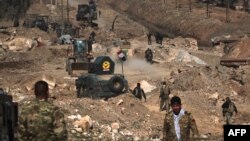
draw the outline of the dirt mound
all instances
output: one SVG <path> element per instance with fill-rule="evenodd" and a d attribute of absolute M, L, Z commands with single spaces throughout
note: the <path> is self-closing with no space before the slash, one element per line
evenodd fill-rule
<path fill-rule="evenodd" d="M 42 47 L 38 47 L 31 50 L 32 51 L 22 52 L 14 52 L 10 51 L 6 52 L 6 58 L 1 62 L 0 63 L 0 70 L 3 71 L 9 71 L 13 72 L 17 71 L 18 72 L 23 72 L 19 70 L 24 70 L 28 68 L 30 72 L 34 72 L 41 69 L 43 64 L 44 64 L 49 61 L 53 60 L 56 55 L 50 50 L 46 48 Z"/>
<path fill-rule="evenodd" d="M 203 88 L 201 87 L 209 84 L 209 82 L 207 76 L 199 70 L 193 69 L 187 68 L 189 69 L 184 70 L 180 69 L 176 71 L 178 72 L 172 72 L 172 77 L 173 81 L 172 88 L 178 90 L 184 91 L 191 90 L 198 90 Z"/>
<path fill-rule="evenodd" d="M 52 36 L 48 34 L 48 33 L 37 28 L 19 28 L 21 29 L 17 29 L 17 36 L 20 36 L 32 39 L 41 37 L 43 40 L 50 40 Z"/>
<path fill-rule="evenodd" d="M 249 46 L 250 42 L 250 38 L 249 37 L 245 37 L 247 38 L 242 39 L 239 43 L 235 45 L 233 51 L 229 54 L 225 57 L 232 58 L 250 58 L 250 50 Z"/>
<path fill-rule="evenodd" d="M 37 14 L 50 15 L 51 13 L 49 8 L 44 4 L 32 4 L 27 11 L 27 14 Z"/>

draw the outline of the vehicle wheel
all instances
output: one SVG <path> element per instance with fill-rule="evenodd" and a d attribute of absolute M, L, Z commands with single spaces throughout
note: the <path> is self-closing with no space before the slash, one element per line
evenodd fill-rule
<path fill-rule="evenodd" d="M 117 76 L 113 76 L 109 81 L 109 85 L 108 83 L 110 90 L 116 94 L 117 94 L 121 93 L 124 88 L 124 82 L 122 77 Z"/>
<path fill-rule="evenodd" d="M 72 69 L 72 63 L 74 63 L 74 60 L 73 59 L 69 59 L 68 62 L 68 74 L 71 75 L 72 75 L 73 70 Z"/>

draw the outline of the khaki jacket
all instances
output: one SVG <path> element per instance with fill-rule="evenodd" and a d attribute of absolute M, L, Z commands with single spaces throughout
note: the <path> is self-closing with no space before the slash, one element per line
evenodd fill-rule
<path fill-rule="evenodd" d="M 181 136 L 181 141 L 191 141 L 190 135 L 190 131 L 192 131 L 193 135 L 194 136 L 198 136 L 198 131 L 195 120 L 192 116 L 191 113 L 185 111 L 185 115 L 182 116 L 179 121 Z M 167 113 L 164 120 L 163 133 L 163 141 L 178 141 L 178 139 L 175 131 L 174 120 L 173 112 L 172 111 Z"/>

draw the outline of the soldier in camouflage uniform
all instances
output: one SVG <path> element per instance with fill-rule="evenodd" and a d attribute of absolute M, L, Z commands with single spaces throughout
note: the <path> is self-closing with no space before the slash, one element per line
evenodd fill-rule
<path fill-rule="evenodd" d="M 162 85 L 160 89 L 160 97 L 159 95 L 160 101 L 160 111 L 166 110 L 166 112 L 169 112 L 170 107 L 168 106 L 170 105 L 169 102 L 170 89 L 169 86 L 168 87 L 165 81 L 164 82 L 163 80 Z"/>
<path fill-rule="evenodd" d="M 173 111 L 167 113 L 164 120 L 163 131 L 163 141 L 189 141 L 190 139 L 190 131 L 192 131 L 194 139 L 196 137 L 198 137 L 198 130 L 196 124 L 196 123 L 190 112 L 184 111 L 185 110 L 181 108 L 181 100 L 179 97 L 175 96 L 171 98 L 171 107 Z"/>
<path fill-rule="evenodd" d="M 235 104 L 231 101 L 229 97 L 227 97 L 225 102 L 223 103 L 222 107 L 222 111 L 224 119 L 226 123 L 227 124 L 231 124 L 232 120 L 233 113 L 235 112 L 237 114 L 238 112 L 236 107 Z"/>
<path fill-rule="evenodd" d="M 48 101 L 49 93 L 48 85 L 47 82 L 43 81 L 38 81 L 35 85 L 35 93 L 36 99 L 33 101 L 26 102 L 21 105 L 21 107 L 17 132 L 17 140 L 20 141 L 65 141 L 67 138 L 66 124 L 64 119 L 64 115 L 60 109 Z"/>

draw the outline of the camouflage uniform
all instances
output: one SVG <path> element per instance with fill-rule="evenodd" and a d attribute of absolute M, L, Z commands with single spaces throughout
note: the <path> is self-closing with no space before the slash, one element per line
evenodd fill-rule
<path fill-rule="evenodd" d="M 225 100 L 227 101 L 223 103 L 222 107 L 223 111 L 222 109 L 224 120 L 226 123 L 227 124 L 231 124 L 232 122 L 233 111 L 234 112 L 238 113 L 236 112 L 238 112 L 236 107 L 234 103 L 229 99 L 227 100 Z"/>
<path fill-rule="evenodd" d="M 160 110 L 162 110 L 166 109 L 166 112 L 169 112 L 169 107 L 170 109 L 169 105 L 170 103 L 169 102 L 169 98 L 170 90 L 168 86 L 166 85 L 162 85 L 160 89 L 160 97 L 159 95 L 160 99 Z"/>
<path fill-rule="evenodd" d="M 152 61 L 153 57 L 153 53 L 152 50 L 148 48 L 145 52 L 145 58 L 147 62 L 152 63 L 153 63 L 153 59 Z"/>
<path fill-rule="evenodd" d="M 22 105 L 21 106 L 20 114 L 19 119 L 19 123 L 17 131 L 17 140 L 20 141 L 65 141 L 67 138 L 66 124 L 64 120 L 64 115 L 60 109 L 49 102 L 44 100 L 34 100 L 36 101 L 27 102 Z"/>
<path fill-rule="evenodd" d="M 196 137 L 198 136 L 198 131 L 195 120 L 189 112 L 185 111 L 184 113 L 186 113 L 180 118 L 179 123 L 180 129 L 180 133 L 181 139 L 179 141 L 190 141 L 190 130 L 191 130 L 195 138 Z M 164 121 L 163 132 L 163 141 L 178 141 L 177 135 L 176 134 L 174 122 L 174 116 L 173 112 L 168 112 L 165 117 Z"/>

